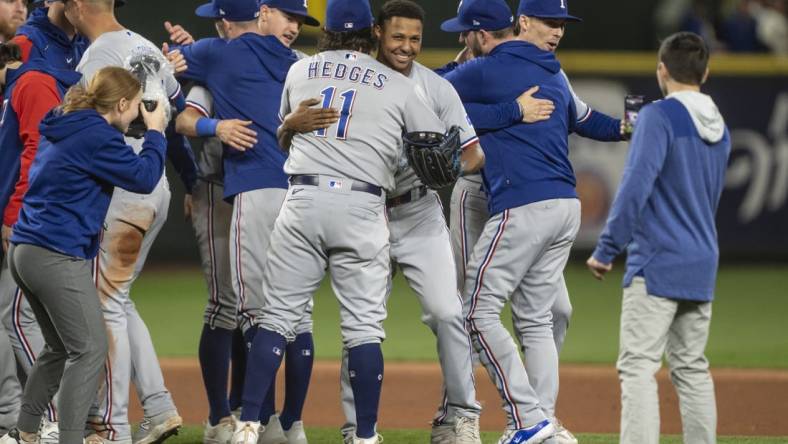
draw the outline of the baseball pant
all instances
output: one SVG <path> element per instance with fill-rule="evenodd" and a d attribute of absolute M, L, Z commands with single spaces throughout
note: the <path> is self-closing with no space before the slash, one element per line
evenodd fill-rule
<path fill-rule="evenodd" d="M 203 273 L 209 292 L 209 297 L 204 316 L 204 323 L 212 328 L 220 328 L 233 331 L 237 326 L 237 299 L 233 288 L 230 255 L 230 230 L 233 207 L 222 199 L 224 186 L 207 181 L 199 180 L 192 192 L 193 210 L 192 223 L 198 245 Z"/>
<path fill-rule="evenodd" d="M 6 257 L 2 263 L 0 270 L 0 314 L 4 328 L 16 358 L 18 383 L 24 388 L 27 378 L 38 355 L 44 347 L 44 339 L 31 307 L 23 293 L 19 288 L 11 275 Z M 49 421 L 57 421 L 55 404 L 57 399 L 57 394 L 48 407 L 47 414 Z"/>
<path fill-rule="evenodd" d="M 487 194 L 482 190 L 481 178 L 476 179 L 461 177 L 456 183 L 451 196 L 450 213 L 450 226 L 452 242 L 458 274 L 462 282 L 458 286 L 463 293 L 464 282 L 470 254 L 479 238 L 485 224 L 489 218 L 487 206 Z M 572 312 L 572 305 L 561 275 L 561 290 L 558 294 L 552 308 L 553 328 L 553 338 L 559 355 L 565 340 Z M 554 416 L 555 403 L 549 395 L 543 402 L 543 407 L 551 417 Z M 531 383 L 538 394 L 543 393 L 541 386 L 541 380 L 532 380 Z M 544 393 L 551 393 L 551 389 L 547 388 Z M 524 351 L 523 344 L 519 344 Z M 522 338 L 518 337 L 518 343 Z M 439 409 L 438 415 L 442 414 Z"/>
<path fill-rule="evenodd" d="M 29 433 L 37 432 L 43 415 L 55 392 L 59 390 L 59 441 L 63 444 L 82 444 L 85 422 L 94 396 L 99 387 L 103 365 L 108 349 L 107 335 L 96 290 L 91 277 L 91 261 L 62 255 L 40 247 L 22 244 L 10 247 L 10 269 L 15 280 L 27 296 L 46 340 L 46 344 L 34 365 L 26 384 L 17 425 L 20 430 Z"/>
<path fill-rule="evenodd" d="M 617 363 L 622 395 L 622 404 L 620 442 L 624 444 L 658 444 L 660 431 L 658 391 L 655 375 L 661 366 L 663 354 L 667 359 L 671 380 L 678 393 L 683 431 L 683 440 L 687 443 L 710 444 L 716 442 L 717 415 L 714 387 L 704 352 L 707 342 L 711 317 L 711 303 L 675 300 L 649 295 L 643 278 L 637 276 L 628 288 L 624 288 L 623 295 L 620 334 L 620 349 Z"/>
<path fill-rule="evenodd" d="M 0 437 L 15 425 L 19 411 L 21 392 L 21 388 L 17 376 L 16 360 L 14 357 L 14 352 L 4 327 L 0 323 Z"/>
<path fill-rule="evenodd" d="M 469 263 L 465 286 L 464 308 L 474 344 L 482 362 L 500 393 L 510 428 L 517 429 L 529 427 L 552 415 L 549 409 L 554 405 L 558 390 L 558 358 L 552 330 L 552 306 L 564 286 L 561 277 L 580 223 L 580 202 L 576 199 L 551 199 L 506 210 L 491 217 L 473 251 Z M 517 347 L 502 323 L 500 316 L 505 303 L 510 300 L 515 334 L 522 342 L 527 360 L 524 364 Z M 538 381 L 538 391 L 532 386 L 531 381 Z"/>
<path fill-rule="evenodd" d="M 320 186 L 291 186 L 271 236 L 269 251 L 264 271 L 263 290 L 266 299 L 259 322 L 260 327 L 278 333 L 291 342 L 298 333 L 297 329 L 311 306 L 313 296 L 328 269 L 331 276 L 332 287 L 340 305 L 340 324 L 344 347 L 350 348 L 369 343 L 380 343 L 385 336 L 382 324 L 386 316 L 385 304 L 388 276 L 390 271 L 389 234 L 385 212 L 385 197 L 359 191 L 351 191 L 352 179 L 320 176 Z"/>
<path fill-rule="evenodd" d="M 134 383 L 146 417 L 154 416 L 175 409 L 171 396 L 164 385 L 160 367 L 149 333 L 129 296 L 131 286 L 141 272 L 148 253 L 167 217 L 170 194 L 165 176 L 150 195 L 135 194 L 116 187 L 105 221 L 105 231 L 102 238 L 100 252 L 94 264 L 97 285 L 110 342 L 110 352 L 107 360 L 104 390 L 100 392 L 97 404 L 91 411 L 90 424 L 110 440 L 130 440 L 131 432 L 128 417 L 128 400 L 130 380 Z"/>
<path fill-rule="evenodd" d="M 444 380 L 448 388 L 445 413 L 435 421 L 453 423 L 457 416 L 466 416 L 478 417 L 481 407 L 476 401 L 475 382 L 473 376 L 472 349 L 462 314 L 462 301 L 455 286 L 453 255 L 444 215 L 437 193 L 430 191 L 427 195 L 415 201 L 388 209 L 391 260 L 398 264 L 409 285 L 417 295 L 423 311 L 422 320 L 436 335 L 438 353 Z M 347 374 L 347 353 L 343 352 L 341 387 L 343 408 L 347 422 L 345 428 L 354 425 L 355 417 L 353 394 Z"/>

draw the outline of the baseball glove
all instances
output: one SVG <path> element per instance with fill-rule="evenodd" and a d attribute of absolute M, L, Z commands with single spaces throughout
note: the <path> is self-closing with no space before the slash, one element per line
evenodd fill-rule
<path fill-rule="evenodd" d="M 410 165 L 425 186 L 434 189 L 439 189 L 452 185 L 461 174 L 461 164 L 460 159 L 462 150 L 460 136 L 461 129 L 457 126 L 452 126 L 446 134 L 431 132 L 412 132 L 403 134 L 404 148 Z"/>

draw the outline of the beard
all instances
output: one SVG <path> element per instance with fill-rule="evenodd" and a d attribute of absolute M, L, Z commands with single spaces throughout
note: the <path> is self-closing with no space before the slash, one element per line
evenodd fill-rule
<path fill-rule="evenodd" d="M 0 36 L 3 42 L 7 42 L 11 40 L 15 36 L 18 26 L 8 22 L 0 21 Z"/>

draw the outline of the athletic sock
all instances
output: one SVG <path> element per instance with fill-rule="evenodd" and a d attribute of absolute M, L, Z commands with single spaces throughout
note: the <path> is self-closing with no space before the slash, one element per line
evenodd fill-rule
<path fill-rule="evenodd" d="M 287 345 L 285 357 L 285 401 L 280 420 L 284 429 L 289 430 L 294 422 L 300 420 L 306 398 L 313 365 L 314 353 L 314 346 L 312 333 L 303 333 L 296 336 L 295 340 Z"/>
<path fill-rule="evenodd" d="M 286 345 L 285 337 L 273 331 L 262 329 L 258 329 L 247 358 L 246 380 L 254 383 L 245 384 L 243 395 L 243 403 L 241 421 L 259 421 L 261 415 L 262 405 L 267 392 L 275 377 L 282 360 Z"/>
<path fill-rule="evenodd" d="M 356 435 L 360 438 L 370 438 L 375 436 L 375 431 L 384 369 L 382 352 L 379 343 L 368 343 L 349 349 L 348 370 L 349 368 L 350 381 L 354 397 L 356 412 Z"/>
<path fill-rule="evenodd" d="M 232 346 L 232 366 L 231 370 L 232 374 L 230 387 L 229 402 L 230 409 L 233 411 L 241 407 L 247 358 L 248 348 L 247 342 L 241 329 L 239 328 L 233 331 Z M 255 328 L 248 329 L 253 333 L 258 329 Z"/>
<path fill-rule="evenodd" d="M 274 373 L 271 383 L 265 395 L 265 397 L 261 406 L 259 420 L 262 425 L 267 425 L 271 417 L 275 412 L 276 388 L 276 375 L 278 372 L 278 368 Z"/>
<path fill-rule="evenodd" d="M 198 354 L 205 388 L 209 404 L 209 421 L 212 426 L 217 425 L 220 419 L 230 415 L 230 408 L 227 396 L 227 385 L 232 337 L 233 331 L 220 328 L 212 328 L 205 323 L 201 335 Z"/>

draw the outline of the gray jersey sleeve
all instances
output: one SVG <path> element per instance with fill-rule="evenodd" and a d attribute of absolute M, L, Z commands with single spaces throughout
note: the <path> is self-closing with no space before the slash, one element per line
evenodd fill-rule
<path fill-rule="evenodd" d="M 447 127 L 458 126 L 462 130 L 461 134 L 462 146 L 466 147 L 478 142 L 478 138 L 459 96 L 454 88 L 448 81 L 436 76 L 438 79 L 435 86 L 438 93 L 437 110 L 438 116 L 444 123 Z"/>
<path fill-rule="evenodd" d="M 196 109 L 206 117 L 212 117 L 214 112 L 213 107 L 213 97 L 207 88 L 196 84 L 190 91 L 186 99 L 187 106 L 190 106 Z"/>
<path fill-rule="evenodd" d="M 562 69 L 560 72 L 565 79 L 568 86 L 574 102 L 577 112 L 577 121 L 581 121 L 585 119 L 588 115 L 591 109 L 575 92 L 572 87 L 570 82 L 565 72 Z"/>

